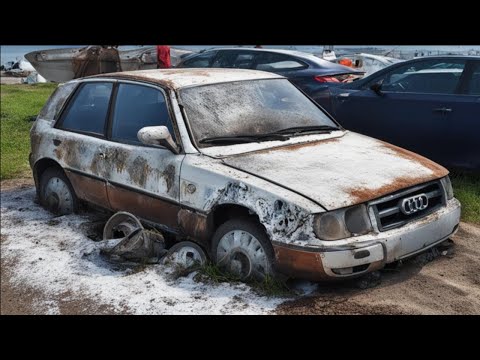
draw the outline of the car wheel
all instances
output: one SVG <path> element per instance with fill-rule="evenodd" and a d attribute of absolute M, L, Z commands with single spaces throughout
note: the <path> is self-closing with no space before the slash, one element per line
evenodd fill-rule
<path fill-rule="evenodd" d="M 74 191 L 67 177 L 61 169 L 53 167 L 54 168 L 49 168 L 42 173 L 40 180 L 40 190 L 39 194 L 41 205 L 51 212 L 58 215 L 63 215 L 72 213 L 77 210 L 77 199 Z"/>
<path fill-rule="evenodd" d="M 244 280 L 251 279 L 262 280 L 267 276 L 273 275 L 274 253 L 273 248 L 263 228 L 257 222 L 244 218 L 230 220 L 221 225 L 216 231 L 213 237 L 212 244 L 212 257 L 216 264 L 223 270 L 234 274 Z"/>
<path fill-rule="evenodd" d="M 205 264 L 207 260 L 205 253 L 202 248 L 198 245 L 192 242 L 188 241 L 181 241 L 170 248 L 167 254 L 163 259 L 163 264 L 173 264 L 178 265 L 184 268 L 189 268 L 197 264 L 201 266 Z"/>

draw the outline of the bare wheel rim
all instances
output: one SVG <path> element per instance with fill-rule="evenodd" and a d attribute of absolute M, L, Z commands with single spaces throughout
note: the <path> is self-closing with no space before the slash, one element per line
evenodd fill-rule
<path fill-rule="evenodd" d="M 103 233 L 103 238 L 104 240 L 124 237 L 129 235 L 133 232 L 138 229 L 143 229 L 143 227 L 139 220 L 133 215 L 127 212 L 117 212 L 109 219 L 105 225 Z"/>
<path fill-rule="evenodd" d="M 51 177 L 48 181 L 45 187 L 44 197 L 47 205 L 49 209 L 54 212 L 60 214 L 67 214 L 73 212 L 73 196 L 67 184 L 61 178 L 57 177 Z"/>
<path fill-rule="evenodd" d="M 267 275 L 271 273 L 270 264 L 266 253 L 262 245 L 258 239 L 247 231 L 241 230 L 234 230 L 225 234 L 220 240 L 217 247 L 216 254 L 217 262 L 219 266 L 238 276 L 243 279 L 251 277 L 259 279 L 263 279 Z"/>
<path fill-rule="evenodd" d="M 177 249 L 171 253 L 167 254 L 166 261 L 168 262 L 176 264 L 186 268 L 193 267 L 196 263 L 201 265 L 205 263 L 205 255 L 200 254 L 198 250 L 190 246 L 182 246 L 181 248 Z"/>

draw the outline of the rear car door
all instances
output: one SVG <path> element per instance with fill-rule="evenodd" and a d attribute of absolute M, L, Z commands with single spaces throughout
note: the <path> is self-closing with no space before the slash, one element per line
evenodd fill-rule
<path fill-rule="evenodd" d="M 449 149 L 445 155 L 446 161 L 450 166 L 472 170 L 480 171 L 480 148 L 479 144 L 480 134 L 480 60 L 471 60 L 466 63 L 465 69 L 460 90 L 458 95 L 454 97 L 450 97 L 444 104 L 445 108 L 445 121 L 449 129 L 450 136 L 449 141 Z"/>
<path fill-rule="evenodd" d="M 343 91 L 339 88 L 333 99 L 334 116 L 345 128 L 377 138 L 414 151 L 442 164 L 448 165 L 449 144 L 451 144 L 451 128 L 447 120 L 448 108 L 447 104 L 452 101 L 456 101 L 458 97 L 458 92 L 465 65 L 465 59 L 426 59 L 397 67 L 391 71 L 384 73 L 368 82 L 361 89 L 354 91 Z M 382 82 L 381 93 L 377 93 L 370 88 L 371 84 Z"/>
<path fill-rule="evenodd" d="M 52 140 L 55 147 L 55 157 L 64 169 L 66 174 L 74 188 L 77 196 L 82 199 L 103 207 L 108 208 L 109 206 L 106 190 L 105 167 L 103 156 L 107 145 L 106 136 L 107 121 L 111 97 L 115 81 L 89 81 L 79 85 L 55 126 Z"/>
<path fill-rule="evenodd" d="M 163 90 L 155 86 L 130 82 L 120 82 L 115 90 L 110 124 L 108 131 L 109 143 L 105 152 L 107 188 L 110 205 L 113 210 L 121 210 L 130 212 L 144 219 L 161 224 L 172 230 L 177 229 L 177 214 L 179 210 L 179 182 L 180 168 L 185 155 L 175 154 L 161 146 L 144 145 L 137 138 L 138 131 L 145 126 L 167 126 L 174 140 L 178 137 L 167 95 Z"/>

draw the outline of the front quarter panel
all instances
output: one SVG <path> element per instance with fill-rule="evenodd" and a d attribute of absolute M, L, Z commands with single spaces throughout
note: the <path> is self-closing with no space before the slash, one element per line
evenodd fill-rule
<path fill-rule="evenodd" d="M 260 222 L 265 228 L 269 237 L 272 241 L 305 245 L 312 237 L 313 231 L 311 214 L 325 211 L 322 207 L 305 198 L 286 189 L 254 176 L 227 166 L 222 161 L 198 154 L 199 155 L 187 155 L 182 165 L 180 184 L 180 196 L 181 204 L 204 214 L 210 214 L 217 206 L 225 204 L 239 205 L 245 207 L 258 216 Z"/>

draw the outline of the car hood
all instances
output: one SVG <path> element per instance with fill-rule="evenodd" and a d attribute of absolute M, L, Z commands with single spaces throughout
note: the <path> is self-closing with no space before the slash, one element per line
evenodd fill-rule
<path fill-rule="evenodd" d="M 387 143 L 352 132 L 346 132 L 343 136 L 287 145 L 223 157 L 224 164 L 265 179 L 301 194 L 329 210 L 345 207 L 365 202 L 411 186 L 439 178 L 449 174 L 445 168 L 419 155 Z"/>

